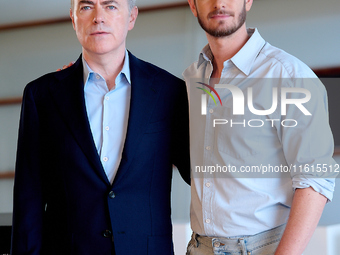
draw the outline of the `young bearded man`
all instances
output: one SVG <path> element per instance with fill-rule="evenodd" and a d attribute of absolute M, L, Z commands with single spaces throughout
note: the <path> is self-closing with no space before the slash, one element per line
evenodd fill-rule
<path fill-rule="evenodd" d="M 246 14 L 251 8 L 253 0 L 188 0 L 192 12 L 205 32 L 209 43 L 200 53 L 198 61 L 192 64 L 183 74 L 188 87 L 190 107 L 190 148 L 192 172 L 191 191 L 191 223 L 193 234 L 186 254 L 195 255 L 221 254 L 264 255 L 272 254 L 281 255 L 301 255 L 316 228 L 326 202 L 332 199 L 335 173 L 331 169 L 337 165 L 332 158 L 334 146 L 331 131 L 328 123 L 327 96 L 323 85 L 306 65 L 294 57 L 279 49 L 272 46 L 261 37 L 257 29 L 246 29 Z M 243 171 L 265 166 L 269 169 L 285 169 L 275 175 L 247 174 Z M 327 166 L 325 171 L 314 171 L 319 166 Z M 286 171 L 290 165 L 290 171 Z"/>

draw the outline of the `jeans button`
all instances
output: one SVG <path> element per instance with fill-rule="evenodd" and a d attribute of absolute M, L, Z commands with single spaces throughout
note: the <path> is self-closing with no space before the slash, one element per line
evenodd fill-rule
<path fill-rule="evenodd" d="M 215 242 L 214 245 L 214 247 L 218 247 L 216 248 L 220 247 L 220 242 Z"/>

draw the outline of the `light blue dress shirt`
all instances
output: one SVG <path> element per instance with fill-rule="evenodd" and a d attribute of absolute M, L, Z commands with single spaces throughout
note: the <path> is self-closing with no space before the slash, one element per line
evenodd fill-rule
<path fill-rule="evenodd" d="M 280 49 L 273 47 L 262 38 L 256 29 L 248 29 L 249 40 L 237 54 L 229 60 L 225 61 L 220 81 L 210 81 L 213 68 L 212 62 L 213 56 L 208 44 L 200 53 L 199 60 L 191 65 L 183 74 L 188 87 L 190 114 L 190 139 L 191 163 L 193 176 L 191 184 L 191 225 L 194 232 L 206 236 L 228 237 L 244 235 L 252 235 L 275 227 L 287 222 L 295 188 L 312 187 L 331 201 L 334 189 L 334 177 L 338 174 L 329 172 L 330 168 L 337 169 L 336 163 L 332 158 L 334 147 L 332 134 L 328 122 L 327 98 L 324 86 L 310 69 L 302 62 Z M 233 114 L 233 98 L 228 88 L 215 88 L 222 101 L 222 106 L 213 90 L 207 89 L 214 97 L 216 102 L 208 95 L 206 116 L 201 114 L 203 89 L 209 88 L 196 82 L 203 82 L 207 84 L 231 84 L 240 89 L 244 95 L 244 115 Z M 288 104 L 286 115 L 282 116 L 281 99 L 282 91 L 293 88 L 303 89 L 310 91 L 311 99 L 303 105 L 312 115 L 305 115 L 295 104 Z M 248 101 L 249 88 L 252 89 L 252 104 L 256 110 L 269 110 L 273 104 L 273 89 L 277 87 L 277 110 L 264 115 L 255 115 L 249 110 Z M 256 173 L 250 172 L 250 169 L 264 169 L 276 168 L 277 172 L 270 174 L 264 172 Z M 317 166 L 321 167 L 327 165 L 328 173 L 315 170 Z M 301 100 L 305 95 L 299 93 L 291 96 Z M 230 171 L 221 171 L 222 166 L 229 167 Z M 219 120 L 221 124 L 214 125 L 214 121 Z M 314 166 L 314 172 L 310 169 Z"/>
<path fill-rule="evenodd" d="M 129 62 L 129 57 L 126 50 L 123 68 L 116 78 L 115 83 L 115 87 L 109 91 L 105 80 L 100 74 L 93 72 L 86 62 L 83 57 L 84 79 L 85 83 L 84 87 L 86 108 L 94 141 L 104 169 L 106 173 L 108 180 L 112 183 L 117 172 L 120 162 L 126 136 L 130 104 L 131 92 L 131 86 Z"/>

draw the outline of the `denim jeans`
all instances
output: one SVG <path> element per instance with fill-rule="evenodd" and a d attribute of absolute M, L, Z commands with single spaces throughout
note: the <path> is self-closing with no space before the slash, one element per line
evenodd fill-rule
<path fill-rule="evenodd" d="M 273 255 L 280 241 L 285 228 L 286 224 L 284 224 L 273 229 L 259 233 L 255 235 L 249 236 L 237 236 L 228 238 L 216 237 L 210 237 L 200 236 L 195 233 L 192 234 L 192 238 L 189 243 L 187 249 L 187 255 Z"/>

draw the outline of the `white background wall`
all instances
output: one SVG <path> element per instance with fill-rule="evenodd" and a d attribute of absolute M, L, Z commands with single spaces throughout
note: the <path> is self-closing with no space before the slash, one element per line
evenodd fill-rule
<path fill-rule="evenodd" d="M 255 0 L 253 7 L 248 17 L 247 25 L 252 27 L 256 26 L 264 38 L 272 44 L 281 48 L 296 56 L 313 68 L 340 66 L 340 0 L 287 0 L 283 1 L 267 0 Z M 81 52 L 81 48 L 70 23 L 52 25 L 4 31 L 0 31 L 0 98 L 21 96 L 23 88 L 29 81 L 54 70 L 71 61 L 76 60 Z M 162 11 L 143 13 L 139 15 L 135 28 L 128 36 L 128 48 L 137 56 L 162 67 L 180 77 L 182 72 L 189 64 L 197 59 L 198 53 L 206 43 L 205 36 L 188 7 Z M 0 171 L 6 171 L 14 169 L 18 122 L 20 107 L 16 105 L 12 106 L 0 107 Z M 189 217 L 189 209 L 190 189 L 175 174 L 173 193 L 173 219 L 187 221 Z M 336 192 L 334 202 L 328 205 L 321 221 L 322 225 L 340 223 L 339 215 L 340 211 L 340 187 Z M 1 180 L 0 185 L 0 212 L 12 212 L 12 180 Z"/>

